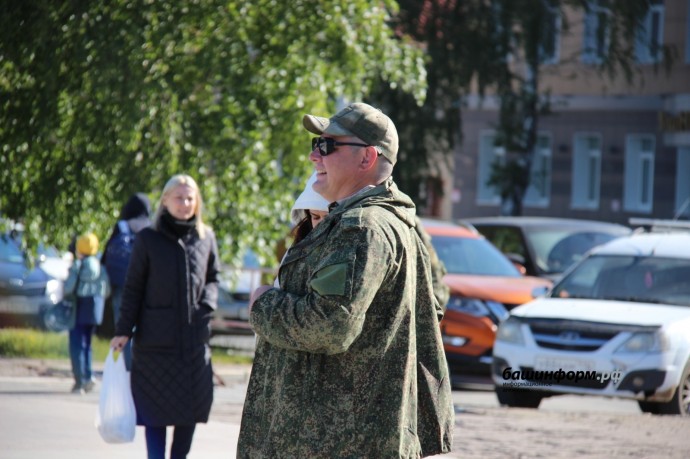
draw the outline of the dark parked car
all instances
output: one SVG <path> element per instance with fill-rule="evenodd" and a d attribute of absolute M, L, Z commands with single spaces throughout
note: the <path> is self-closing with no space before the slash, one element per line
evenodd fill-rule
<path fill-rule="evenodd" d="M 25 255 L 14 238 L 3 233 L 0 237 L 0 326 L 4 327 L 30 325 L 44 325 L 43 320 L 45 311 L 62 299 L 63 285 L 62 281 L 51 276 L 39 267 L 33 269 L 29 268 Z"/>
<path fill-rule="evenodd" d="M 556 280 L 570 267 L 579 260 L 592 248 L 614 239 L 631 233 L 631 229 L 623 225 L 591 220 L 568 219 L 547 217 L 484 217 L 463 219 L 463 221 L 472 225 L 482 234 L 512 260 L 520 263 L 525 267 L 527 275 L 543 277 Z"/>

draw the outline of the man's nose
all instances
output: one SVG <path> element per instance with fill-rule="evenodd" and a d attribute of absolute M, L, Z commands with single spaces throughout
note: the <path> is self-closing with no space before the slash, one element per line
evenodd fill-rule
<path fill-rule="evenodd" d="M 322 158 L 322 157 L 318 149 L 318 146 L 311 151 L 309 158 L 312 162 L 319 162 Z"/>

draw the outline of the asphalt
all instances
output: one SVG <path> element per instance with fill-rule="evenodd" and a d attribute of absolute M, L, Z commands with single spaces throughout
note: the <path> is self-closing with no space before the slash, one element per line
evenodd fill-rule
<path fill-rule="evenodd" d="M 102 440 L 94 424 L 98 403 L 100 383 L 94 392 L 82 395 L 70 393 L 72 382 L 67 362 L 61 361 L 43 361 L 0 358 L 0 459 L 33 459 L 43 457 L 54 459 L 91 459 L 95 457 L 106 459 L 146 457 L 146 451 L 143 427 L 137 427 L 134 442 L 125 444 L 108 444 Z M 246 365 L 216 365 L 217 374 L 213 408 L 209 422 L 197 426 L 189 459 L 235 458 L 240 418 L 250 367 Z M 100 379 L 102 366 L 95 363 L 96 377 Z"/>
<path fill-rule="evenodd" d="M 98 403 L 103 364 L 94 362 L 94 369 L 98 383 L 94 391 L 86 394 L 72 394 L 70 390 L 73 383 L 68 360 L 47 360 L 13 359 L 0 357 L 0 459 L 33 459 L 47 457 L 51 459 L 119 459 L 146 458 L 146 449 L 143 427 L 137 427 L 134 441 L 126 444 L 108 444 L 102 440 L 94 424 Z M 188 459 L 235 459 L 236 449 L 242 410 L 251 367 L 247 365 L 216 365 L 214 369 L 216 374 L 213 406 L 208 424 L 198 424 Z M 433 457 L 453 458 L 462 456 L 452 454 Z M 172 434 L 168 430 L 168 450 Z M 456 423 L 456 438 L 460 434 Z"/>

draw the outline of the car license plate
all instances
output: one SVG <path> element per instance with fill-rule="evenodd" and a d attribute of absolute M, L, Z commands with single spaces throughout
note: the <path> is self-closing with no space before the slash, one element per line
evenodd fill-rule
<path fill-rule="evenodd" d="M 538 356 L 535 360 L 535 370 L 542 371 L 557 371 L 562 369 L 564 371 L 590 371 L 594 369 L 595 365 L 590 361 L 586 360 L 562 358 L 545 356 Z"/>

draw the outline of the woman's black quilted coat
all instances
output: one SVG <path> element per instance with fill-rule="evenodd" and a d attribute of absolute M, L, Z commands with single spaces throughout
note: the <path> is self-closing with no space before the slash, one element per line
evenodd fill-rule
<path fill-rule="evenodd" d="M 213 398 L 213 382 L 209 345 L 211 312 L 217 307 L 217 290 L 219 263 L 215 235 L 208 227 L 205 238 L 201 240 L 195 228 L 181 238 L 162 225 L 161 231 L 147 228 L 140 231 L 137 236 L 126 278 L 120 318 L 116 327 L 116 336 L 133 336 L 131 383 L 139 425 L 155 426 L 174 425 L 190 425 L 208 420 Z"/>

